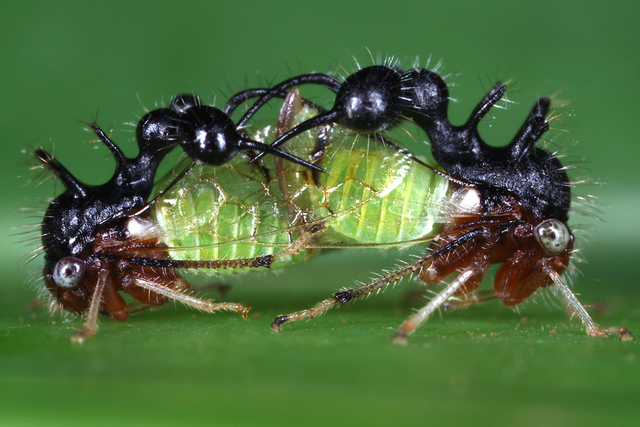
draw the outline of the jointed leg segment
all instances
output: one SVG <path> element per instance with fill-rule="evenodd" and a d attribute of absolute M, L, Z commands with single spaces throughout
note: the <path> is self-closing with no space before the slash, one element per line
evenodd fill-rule
<path fill-rule="evenodd" d="M 103 269 L 98 272 L 98 279 L 93 293 L 91 299 L 86 321 L 84 327 L 77 329 L 71 337 L 72 342 L 82 343 L 85 338 L 96 334 L 98 327 L 98 321 L 99 309 L 101 302 L 104 288 L 108 280 L 109 272 L 108 270 Z"/>
<path fill-rule="evenodd" d="M 378 292 L 387 286 L 398 281 L 408 274 L 414 273 L 425 267 L 426 263 L 431 261 L 430 257 L 426 256 L 375 280 L 367 284 L 353 288 L 343 290 L 335 293 L 332 298 L 322 301 L 310 309 L 304 310 L 286 315 L 282 315 L 277 317 L 271 326 L 274 331 L 280 331 L 281 325 L 287 322 L 301 320 L 305 318 L 313 318 L 324 313 L 334 307 L 344 305 L 358 298 L 369 295 L 374 292 Z"/>
<path fill-rule="evenodd" d="M 444 303 L 473 276 L 478 273 L 472 269 L 468 269 L 458 275 L 455 280 L 436 296 L 430 300 L 428 304 L 403 323 L 397 331 L 392 340 L 394 344 L 408 344 L 407 336 L 415 331 L 416 328 L 422 323 L 438 308 Z"/>
<path fill-rule="evenodd" d="M 604 336 L 608 334 L 615 334 L 619 335 L 622 341 L 628 341 L 633 339 L 633 335 L 623 326 L 616 326 L 604 328 L 599 328 L 592 319 L 584 307 L 569 288 L 565 282 L 555 272 L 551 271 L 549 273 L 553 279 L 557 289 L 561 292 L 562 296 L 569 306 L 580 318 L 586 329 L 587 334 L 591 336 Z"/>

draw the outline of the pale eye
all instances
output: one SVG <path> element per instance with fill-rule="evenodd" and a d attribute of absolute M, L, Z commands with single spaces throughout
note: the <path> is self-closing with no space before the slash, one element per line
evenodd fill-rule
<path fill-rule="evenodd" d="M 534 236 L 546 252 L 550 254 L 556 254 L 565 250 L 571 241 L 571 233 L 565 224 L 559 220 L 549 219 L 539 224 L 535 229 Z"/>
<path fill-rule="evenodd" d="M 59 260 L 56 264 L 52 275 L 56 284 L 61 287 L 67 289 L 74 289 L 79 285 L 84 276 L 85 270 L 85 262 L 75 257 L 66 257 Z"/>

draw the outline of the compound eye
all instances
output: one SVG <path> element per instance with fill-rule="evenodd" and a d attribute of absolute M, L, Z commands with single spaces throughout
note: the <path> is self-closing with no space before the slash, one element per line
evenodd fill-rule
<path fill-rule="evenodd" d="M 571 241 L 571 233 L 565 224 L 559 220 L 549 219 L 539 224 L 535 229 L 534 234 L 536 239 L 547 253 L 551 254 L 551 255 L 559 253 L 565 250 Z"/>
<path fill-rule="evenodd" d="M 84 276 L 85 272 L 85 262 L 75 257 L 66 257 L 59 260 L 56 264 L 53 273 L 53 278 L 56 284 L 61 287 L 67 289 L 72 289 L 77 288 Z"/>

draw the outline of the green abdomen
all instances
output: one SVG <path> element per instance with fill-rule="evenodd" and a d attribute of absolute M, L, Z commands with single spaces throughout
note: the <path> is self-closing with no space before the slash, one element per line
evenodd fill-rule
<path fill-rule="evenodd" d="M 337 127 L 329 131 L 329 143 L 319 164 L 328 173 L 313 176 L 311 171 L 286 161 L 268 156 L 264 160 L 265 169 L 246 164 L 247 158 L 240 155 L 228 164 L 218 167 L 196 167 L 157 202 L 153 213 L 161 228 L 172 259 L 201 260 L 247 258 L 274 254 L 283 250 L 314 224 L 324 222 L 327 228 L 313 236 L 301 252 L 274 263 L 273 268 L 282 268 L 306 260 L 316 252 L 314 248 L 340 247 L 399 246 L 415 244 L 414 240 L 430 235 L 441 216 L 442 204 L 448 190 L 448 182 L 405 152 L 366 135 L 353 135 L 343 128 Z M 312 130 L 288 142 L 285 149 L 302 158 L 307 158 L 316 149 L 317 133 Z M 273 140 L 273 129 L 264 128 L 256 139 Z M 300 121 L 316 113 L 304 107 L 296 118 Z"/>
<path fill-rule="evenodd" d="M 431 233 L 439 215 L 441 202 L 448 192 L 448 183 L 439 176 L 414 160 L 405 153 L 380 142 L 374 144 L 370 141 L 362 141 L 349 147 L 341 146 L 324 166 L 330 174 L 321 177 L 322 195 L 315 200 L 316 212 L 330 211 L 334 213 L 334 218 L 330 223 L 330 230 L 342 234 L 346 239 L 359 244 L 377 244 L 394 243 L 419 239 Z M 353 146 L 365 145 L 356 151 Z M 367 140 L 366 136 L 358 137 Z"/>
<path fill-rule="evenodd" d="M 188 260 L 216 260 L 248 258 L 275 254 L 290 244 L 298 235 L 295 229 L 289 231 L 290 217 L 278 194 L 277 186 L 265 179 L 258 169 L 246 164 L 245 158 L 242 163 L 237 162 L 217 168 L 201 166 L 196 167 L 155 205 L 154 215 L 161 228 L 165 243 L 171 248 L 170 255 L 173 259 Z M 282 268 L 288 263 L 299 261 L 307 255 L 303 252 L 273 266 Z"/>

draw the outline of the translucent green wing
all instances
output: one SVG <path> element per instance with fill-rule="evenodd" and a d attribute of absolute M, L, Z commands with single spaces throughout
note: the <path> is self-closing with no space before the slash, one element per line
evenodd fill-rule
<path fill-rule="evenodd" d="M 216 168 L 197 166 L 155 203 L 153 214 L 161 229 L 172 258 L 190 260 L 246 258 L 274 254 L 288 247 L 312 226 L 322 223 L 325 228 L 304 244 L 304 250 L 277 263 L 273 267 L 283 267 L 306 260 L 321 248 L 376 247 L 399 247 L 413 244 L 430 236 L 442 217 L 443 203 L 448 191 L 448 181 L 417 160 L 407 151 L 385 142 L 379 137 L 351 133 L 342 127 L 333 126 L 307 132 L 288 142 L 285 148 L 296 156 L 314 159 L 328 173 L 317 173 L 284 160 L 268 155 L 260 165 L 248 164 L 247 156 L 239 156 L 228 164 Z M 254 139 L 268 142 L 275 138 L 275 126 L 257 130 Z M 303 106 L 295 117 L 293 125 L 316 114 L 315 110 Z"/>
<path fill-rule="evenodd" d="M 164 241 L 171 249 L 171 257 L 175 259 L 199 260 L 248 258 L 273 254 L 286 247 L 296 238 L 296 227 L 291 227 L 289 214 L 280 194 L 276 180 L 267 178 L 258 167 L 247 164 L 248 158 L 239 156 L 239 160 L 217 168 L 196 166 L 173 188 L 154 205 L 154 215 L 162 231 Z"/>
<path fill-rule="evenodd" d="M 338 242 L 356 245 L 383 245 L 402 246 L 402 242 L 411 242 L 431 234 L 435 223 L 441 218 L 442 202 L 448 192 L 448 182 L 418 161 L 407 152 L 366 135 L 346 135 L 340 140 L 332 141 L 330 154 L 322 165 L 329 173 L 319 176 L 319 185 L 313 188 L 312 203 L 316 218 L 331 218 L 327 235 Z"/>

